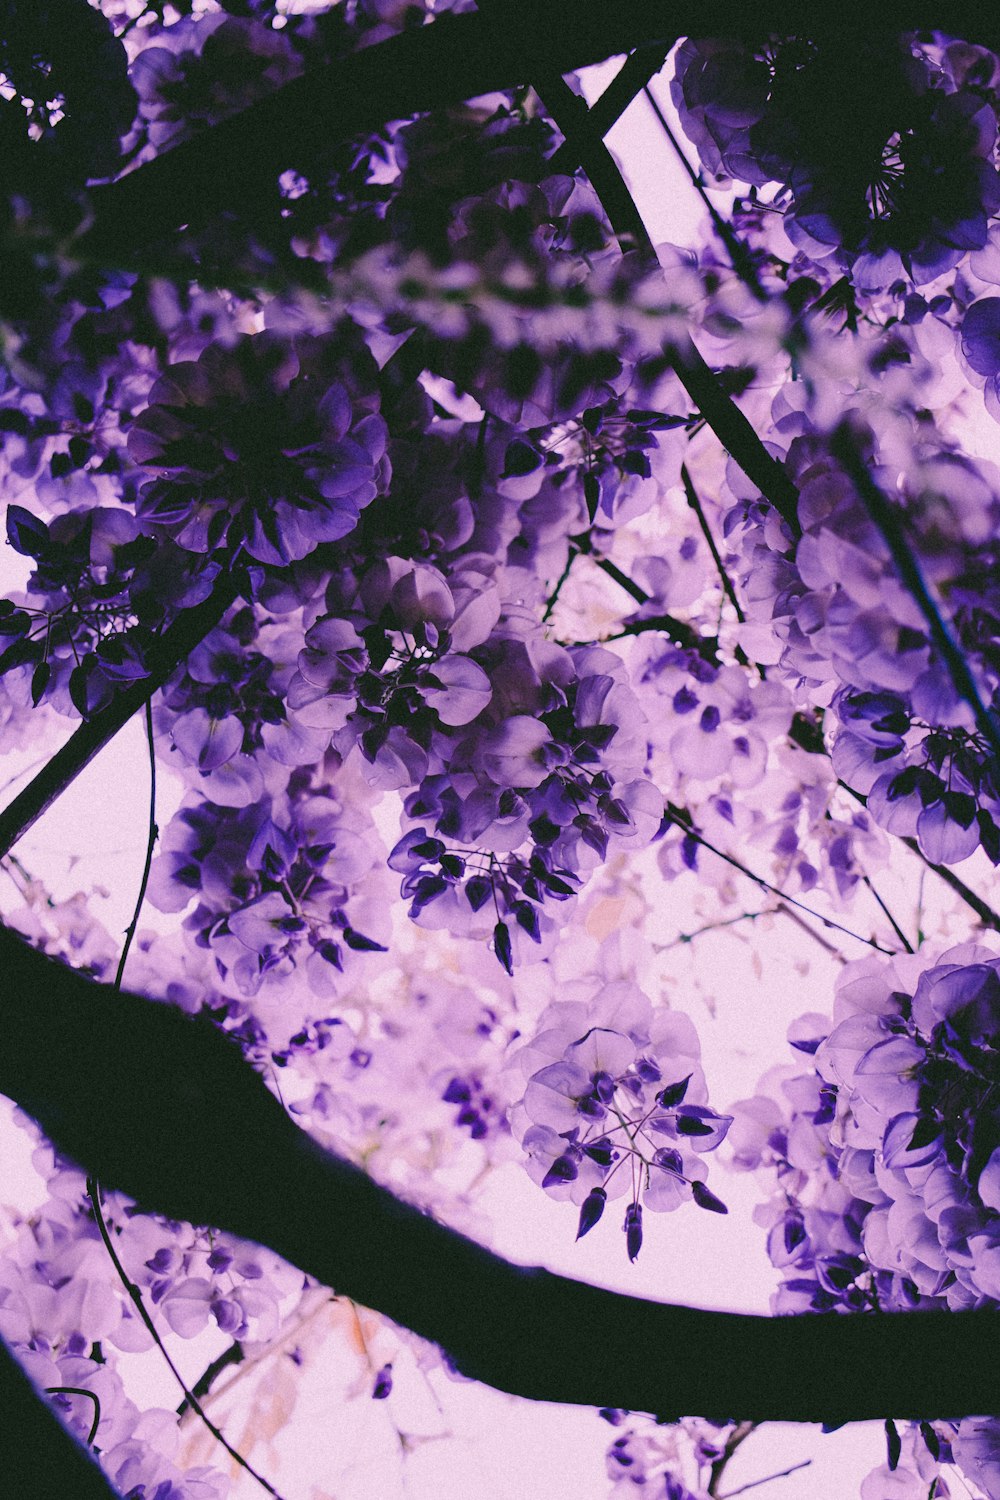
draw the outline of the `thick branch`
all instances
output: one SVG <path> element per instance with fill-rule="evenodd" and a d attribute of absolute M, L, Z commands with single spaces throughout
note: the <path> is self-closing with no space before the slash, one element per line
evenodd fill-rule
<path fill-rule="evenodd" d="M 0 1088 L 36 1118 L 57 1146 L 103 1180 L 136 1196 L 146 1209 L 197 1223 L 208 1223 L 265 1244 L 325 1283 L 443 1345 L 461 1370 L 485 1383 L 528 1398 L 676 1414 L 767 1419 L 848 1421 L 885 1415 L 939 1417 L 989 1411 L 995 1403 L 995 1313 L 980 1312 L 762 1318 L 653 1303 L 511 1264 L 393 1197 L 358 1169 L 317 1147 L 292 1121 L 231 1044 L 206 1022 L 96 984 L 34 952 L 11 932 L 0 929 L 0 957 L 5 973 Z"/>
<path fill-rule="evenodd" d="M 32 780 L 0 814 L 0 858 L 4 857 L 23 835 L 59 797 L 85 767 L 151 697 L 217 623 L 237 595 L 232 572 L 221 574 L 208 599 L 180 614 L 162 635 L 150 657 L 150 674 L 119 693 L 107 707 L 82 723 Z"/>
<path fill-rule="evenodd" d="M 92 190 L 95 219 L 88 237 L 88 251 L 115 258 L 212 213 L 249 208 L 265 198 L 273 202 L 276 175 L 289 166 L 307 166 L 329 146 L 392 121 L 528 82 L 518 34 L 499 35 L 478 13 L 444 16 L 308 73 L 234 118 L 215 126 L 110 185 Z M 668 49 L 683 35 L 760 37 L 772 33 L 800 34 L 803 24 L 801 0 L 768 0 L 749 8 L 739 0 L 702 0 L 680 29 L 676 7 L 632 0 L 533 0 L 524 10 L 547 40 L 548 63 L 561 74 L 649 44 Z M 978 0 L 883 0 L 877 19 L 884 30 L 934 28 L 992 47 L 1000 46 L 1000 29 L 994 4 Z M 809 15 L 809 34 L 850 34 L 850 8 L 812 6 Z"/>
<path fill-rule="evenodd" d="M 3 1415 L 2 1473 L 4 1489 L 18 1500 L 52 1500 L 52 1496 L 70 1497 L 74 1500 L 115 1500 L 116 1492 L 84 1449 L 62 1425 L 48 1404 L 42 1400 L 16 1361 L 0 1340 L 0 1409 Z"/>

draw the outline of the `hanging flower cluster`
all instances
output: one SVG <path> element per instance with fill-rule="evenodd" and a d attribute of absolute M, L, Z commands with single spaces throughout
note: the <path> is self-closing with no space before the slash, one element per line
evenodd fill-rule
<path fill-rule="evenodd" d="M 761 1168 L 777 1189 L 769 1206 L 759 1212 L 771 1261 L 783 1274 L 775 1312 L 859 1312 L 1000 1306 L 1000 1102 L 996 1101 L 996 1056 L 1000 1046 L 1000 959 L 992 949 L 966 943 L 941 954 L 862 959 L 847 964 L 838 983 L 833 1022 L 812 1013 L 795 1022 L 789 1034 L 792 1047 L 814 1058 L 814 1072 L 787 1077 L 781 1086 L 783 1105 L 763 1096 L 737 1104 L 729 1139 L 739 1168 Z M 1000 1421 L 968 1417 L 960 1423 L 921 1424 L 913 1429 L 913 1465 L 922 1479 L 926 1466 L 952 1460 L 994 1500 L 1000 1493 L 995 1463 L 1000 1449 Z"/>
<path fill-rule="evenodd" d="M 601 1220 L 608 1198 L 628 1197 L 623 1227 L 629 1259 L 635 1261 L 643 1242 L 643 1209 L 669 1213 L 688 1201 L 712 1212 L 726 1213 L 726 1207 L 707 1186 L 704 1156 L 722 1144 L 733 1118 L 709 1107 L 696 1031 L 684 1013 L 654 1008 L 637 985 L 624 980 L 606 985 L 590 1004 L 557 1001 L 543 1012 L 535 1038 L 516 1053 L 516 1060 L 526 1080 L 524 1095 L 511 1113 L 512 1127 L 526 1153 L 528 1174 L 552 1197 L 580 1205 L 577 1239 L 588 1233 Z"/>
<path fill-rule="evenodd" d="M 772 39 L 759 48 L 737 41 L 687 39 L 678 50 L 672 92 L 683 126 L 711 171 L 757 185 L 780 182 L 787 234 L 815 260 L 834 259 L 867 292 L 886 288 L 904 277 L 917 286 L 932 281 L 986 242 L 989 218 L 1000 208 L 1000 182 L 992 160 L 997 134 L 996 94 L 962 72 L 956 52 L 946 46 L 927 46 L 879 35 L 849 48 L 804 37 Z M 849 133 L 828 131 L 828 117 L 850 111 L 857 125 Z"/>
<path fill-rule="evenodd" d="M 211 344 L 196 361 L 176 364 L 151 388 L 149 404 L 132 426 L 127 443 L 132 460 L 158 476 L 140 487 L 136 513 L 191 552 L 208 553 L 225 546 L 229 558 L 243 553 L 256 561 L 280 566 L 304 558 L 322 543 L 338 540 L 354 529 L 361 512 L 387 484 L 386 427 L 378 412 L 374 362 L 355 337 L 341 341 L 305 338 L 292 342 L 265 331 L 226 349 Z"/>

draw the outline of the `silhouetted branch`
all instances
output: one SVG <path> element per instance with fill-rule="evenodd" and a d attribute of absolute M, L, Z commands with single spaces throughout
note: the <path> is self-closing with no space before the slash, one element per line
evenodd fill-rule
<path fill-rule="evenodd" d="M 0 1405 L 3 1439 L 0 1461 L 4 1493 L 19 1500 L 52 1500 L 56 1496 L 74 1500 L 116 1500 L 116 1492 L 86 1450 L 62 1425 L 49 1403 L 44 1400 L 0 1339 Z"/>
<path fill-rule="evenodd" d="M 203 1019 L 99 985 L 35 952 L 8 930 L 0 929 L 4 984 L 0 1088 L 38 1121 L 57 1147 L 103 1181 L 134 1195 L 145 1210 L 220 1228 L 266 1245 L 326 1284 L 440 1344 L 463 1373 L 521 1397 L 671 1414 L 831 1422 L 876 1418 L 889 1409 L 901 1417 L 951 1417 L 990 1410 L 995 1403 L 996 1313 L 986 1311 L 766 1318 L 654 1303 L 509 1263 L 396 1198 L 351 1164 L 321 1149 L 295 1125 L 232 1044 Z"/>
<path fill-rule="evenodd" d="M 471 13 L 444 16 L 306 73 L 232 119 L 224 121 L 107 186 L 93 189 L 94 223 L 86 239 L 109 258 L 226 209 L 254 212 L 260 203 L 275 203 L 275 179 L 286 167 L 307 167 L 332 146 L 385 123 L 529 82 L 518 35 L 489 26 L 483 16 Z M 520 9 L 547 39 L 547 63 L 560 74 L 642 47 L 670 48 L 682 35 L 762 38 L 772 34 L 801 35 L 804 22 L 800 0 L 772 0 L 749 7 L 737 0 L 701 0 L 693 16 L 643 0 L 534 0 Z M 884 31 L 934 29 L 991 47 L 1000 47 L 1000 25 L 993 0 L 882 0 L 877 19 Z M 829 4 L 809 7 L 809 35 L 845 38 L 871 25 L 870 16 Z"/>

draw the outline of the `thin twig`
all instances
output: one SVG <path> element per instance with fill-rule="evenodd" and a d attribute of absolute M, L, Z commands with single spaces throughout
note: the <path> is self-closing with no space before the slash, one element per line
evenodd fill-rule
<path fill-rule="evenodd" d="M 761 286 L 755 267 L 748 251 L 731 226 L 720 214 L 706 192 L 702 173 L 693 168 L 650 87 L 645 86 L 643 93 L 665 135 L 708 212 L 715 230 L 725 247 L 735 271 L 757 300 L 764 303 L 768 300 L 767 294 Z"/>
<path fill-rule="evenodd" d="M 995 718 L 984 703 L 963 651 L 953 636 L 928 588 L 918 561 L 906 537 L 898 514 L 872 479 L 860 456 L 848 424 L 842 423 L 831 438 L 831 451 L 853 482 L 873 523 L 886 543 L 901 580 L 923 614 L 931 640 L 942 657 L 957 694 L 972 710 L 978 731 L 992 752 L 996 770 L 1000 775 L 1000 732 Z"/>
<path fill-rule="evenodd" d="M 754 921 L 763 916 L 776 914 L 778 907 L 768 907 L 754 912 L 745 912 L 733 917 L 705 924 L 689 933 L 681 933 L 674 939 L 664 944 L 656 945 L 656 953 L 662 953 L 679 946 L 690 944 L 697 938 L 707 933 L 725 929 L 746 921 Z"/>
<path fill-rule="evenodd" d="M 707 1491 L 709 1496 L 716 1497 L 718 1484 L 721 1480 L 728 1464 L 735 1453 L 745 1440 L 755 1431 L 758 1424 L 747 1421 L 738 1424 L 726 1440 L 723 1451 L 711 1466 L 711 1473 Z"/>
<path fill-rule="evenodd" d="M 910 836 L 902 836 L 900 841 L 921 860 L 925 867 L 937 875 L 966 904 L 976 913 L 983 925 L 994 930 L 1000 931 L 1000 914 L 991 907 L 949 868 L 933 861 L 924 853 L 916 839 Z M 867 807 L 867 797 L 838 777 L 838 784 L 843 790 L 863 807 Z"/>
<path fill-rule="evenodd" d="M 844 956 L 838 947 L 830 942 L 819 933 L 795 910 L 783 901 L 779 901 L 775 908 L 776 912 L 784 915 L 805 933 L 822 949 L 841 963 L 845 962 Z"/>
<path fill-rule="evenodd" d="M 147 888 L 153 855 L 159 832 L 156 820 L 156 767 L 151 704 L 148 698 L 144 706 L 146 734 L 149 754 L 150 796 L 147 843 L 143 870 L 133 915 L 126 932 L 114 982 L 114 988 L 120 989 L 128 956 L 136 931 Z"/>
<path fill-rule="evenodd" d="M 650 595 L 608 558 L 591 553 L 593 559 L 597 566 L 626 592 L 630 595 L 633 600 L 641 606 L 649 602 Z"/>
<path fill-rule="evenodd" d="M 894 956 L 894 950 L 887 949 L 874 939 L 864 937 L 830 918 L 824 916 L 756 874 L 734 857 L 717 848 L 701 835 L 687 819 L 680 809 L 675 808 L 668 804 L 664 816 L 684 834 L 737 870 L 765 890 L 780 897 L 786 903 L 818 921 L 826 928 L 839 931 L 887 956 Z"/>
<path fill-rule="evenodd" d="M 1000 914 L 990 906 L 949 868 L 931 860 L 924 854 L 915 838 L 904 836 L 901 841 L 922 860 L 926 867 L 934 873 L 975 912 L 984 926 L 1000 932 Z"/>
<path fill-rule="evenodd" d="M 812 1459 L 805 1459 L 783 1470 L 756 1480 L 746 1483 L 718 1498 L 718 1500 L 731 1500 L 735 1497 L 749 1490 L 789 1475 L 811 1465 Z"/>
<path fill-rule="evenodd" d="M 237 1340 L 232 1343 L 206 1367 L 202 1374 L 191 1386 L 192 1394 L 199 1398 L 208 1396 L 215 1380 L 223 1371 L 233 1365 L 242 1364 L 245 1358 L 244 1346 Z M 175 1409 L 179 1419 L 190 1409 L 186 1396 Z"/>
<path fill-rule="evenodd" d="M 913 954 L 915 950 L 868 875 L 864 874 L 861 877 L 863 883 L 873 897 L 892 927 L 897 937 L 907 953 Z"/>
<path fill-rule="evenodd" d="M 229 1442 L 203 1409 L 198 1399 L 185 1383 L 144 1304 L 140 1288 L 129 1277 L 116 1251 L 106 1224 L 100 1202 L 100 1188 L 96 1178 L 88 1177 L 87 1191 L 102 1240 L 117 1273 L 145 1326 L 183 1393 L 188 1406 L 195 1411 L 207 1429 L 238 1465 L 251 1475 L 266 1492 L 280 1500 L 280 1495 Z"/>
<path fill-rule="evenodd" d="M 86 1442 L 88 1447 L 92 1445 L 101 1421 L 101 1406 L 98 1396 L 92 1391 L 86 1388 L 71 1386 L 44 1387 L 46 1394 L 66 1394 L 83 1396 L 89 1399 L 93 1405 L 92 1424 Z"/>
<path fill-rule="evenodd" d="M 733 608 L 739 622 L 745 623 L 746 615 L 740 604 L 704 512 L 700 499 L 695 488 L 686 464 L 682 464 L 680 473 L 687 503 L 695 513 L 701 530 L 714 562 L 722 587 Z"/>
<path fill-rule="evenodd" d="M 559 596 L 572 568 L 574 561 L 580 554 L 579 550 L 571 544 L 565 565 L 547 601 L 542 618 L 542 624 L 546 623 L 550 618 L 558 601 Z"/>
<path fill-rule="evenodd" d="M 215 1439 L 220 1442 L 233 1459 L 242 1467 L 270 1494 L 280 1500 L 278 1493 L 225 1438 L 217 1426 L 210 1420 L 200 1404 L 196 1390 L 189 1390 L 167 1350 L 143 1302 L 140 1288 L 128 1276 L 113 1246 L 100 1203 L 100 1184 L 95 1176 L 87 1178 L 87 1192 L 103 1242 L 117 1273 L 155 1344 L 184 1393 L 181 1411 L 186 1405 L 194 1411 Z M 150 797 L 147 844 L 143 871 L 132 919 L 128 927 L 112 988 L 120 993 L 124 971 L 146 894 L 153 853 L 157 839 L 155 749 L 151 705 L 148 698 L 145 703 L 145 721 L 150 770 Z M 233 1360 L 229 1350 L 226 1364 Z"/>

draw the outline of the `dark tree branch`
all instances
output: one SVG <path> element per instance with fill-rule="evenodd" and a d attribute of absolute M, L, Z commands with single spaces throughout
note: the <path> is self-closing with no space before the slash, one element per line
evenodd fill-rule
<path fill-rule="evenodd" d="M 650 81 L 663 67 L 667 50 L 663 45 L 639 48 L 630 54 L 621 68 L 601 95 L 593 103 L 581 128 L 589 137 L 603 139 L 637 96 L 646 91 Z M 573 143 L 563 143 L 547 161 L 547 168 L 553 173 L 566 172 L 572 174 L 576 167 Z"/>
<path fill-rule="evenodd" d="M 552 41 L 538 7 L 519 8 L 508 0 L 479 0 L 480 9 L 491 23 L 498 39 L 510 31 L 507 21 L 514 20 L 531 62 L 530 80 L 541 98 L 544 108 L 565 137 L 565 144 L 591 182 L 624 249 L 634 248 L 650 267 L 656 266 L 655 253 L 645 225 L 621 172 L 603 139 L 588 127 L 587 104 L 565 83 L 554 60 Z M 773 505 L 796 538 L 800 532 L 797 517 L 798 491 L 782 467 L 766 449 L 749 420 L 730 397 L 689 336 L 671 342 L 665 351 L 673 370 L 706 423 L 761 494 Z"/>
<path fill-rule="evenodd" d="M 236 584 L 231 570 L 222 572 L 207 600 L 181 613 L 165 631 L 150 656 L 150 675 L 120 692 L 107 707 L 82 723 L 29 783 L 0 814 L 0 854 L 2 858 L 136 712 L 149 700 L 197 645 L 214 628 L 236 596 Z"/>
<path fill-rule="evenodd" d="M 0 1410 L 2 1414 L 3 1445 L 0 1460 L 4 1491 L 18 1500 L 53 1500 L 54 1495 L 74 1500 L 116 1500 L 116 1492 L 84 1448 L 62 1425 L 49 1403 L 44 1400 L 0 1339 Z"/>
<path fill-rule="evenodd" d="M 528 82 L 518 35 L 499 33 L 477 13 L 444 16 L 308 73 L 232 119 L 225 121 L 111 184 L 92 190 L 94 219 L 87 246 L 112 258 L 224 209 L 247 210 L 265 200 L 273 204 L 275 176 L 289 166 L 309 167 L 329 146 L 386 123 Z M 772 33 L 801 34 L 804 19 L 800 0 L 767 0 L 750 8 L 738 0 L 699 0 L 696 13 L 679 26 L 676 7 L 637 0 L 533 0 L 520 8 L 547 39 L 548 63 L 561 74 L 646 45 L 668 50 L 682 35 L 762 37 Z M 1000 46 L 1000 25 L 993 0 L 882 0 L 877 22 L 886 30 L 939 29 L 995 49 Z M 850 7 L 810 7 L 809 34 L 846 36 L 872 23 L 867 15 L 852 21 Z"/>
<path fill-rule="evenodd" d="M 293 1123 L 238 1052 L 208 1021 L 97 984 L 33 951 L 10 931 L 0 928 L 0 955 L 5 975 L 0 1088 L 38 1121 L 57 1147 L 107 1183 L 134 1195 L 145 1209 L 198 1224 L 208 1223 L 268 1246 L 319 1280 L 442 1345 L 459 1369 L 478 1380 L 526 1398 L 679 1415 L 837 1422 L 877 1418 L 889 1409 L 901 1417 L 955 1417 L 995 1407 L 996 1314 L 987 1311 L 771 1318 L 704 1311 L 621 1295 L 505 1261 L 399 1200 L 347 1162 L 319 1148 Z"/>
<path fill-rule="evenodd" d="M 924 618 L 929 636 L 945 665 L 956 693 L 972 711 L 978 733 L 993 755 L 993 775 L 1000 773 L 1000 729 L 995 716 L 983 702 L 978 685 L 960 645 L 955 639 L 927 585 L 918 561 L 907 539 L 900 515 L 872 479 L 859 453 L 849 426 L 844 422 L 835 432 L 831 440 L 831 451 L 853 482 L 876 528 L 886 543 L 902 583 L 916 603 Z"/>

